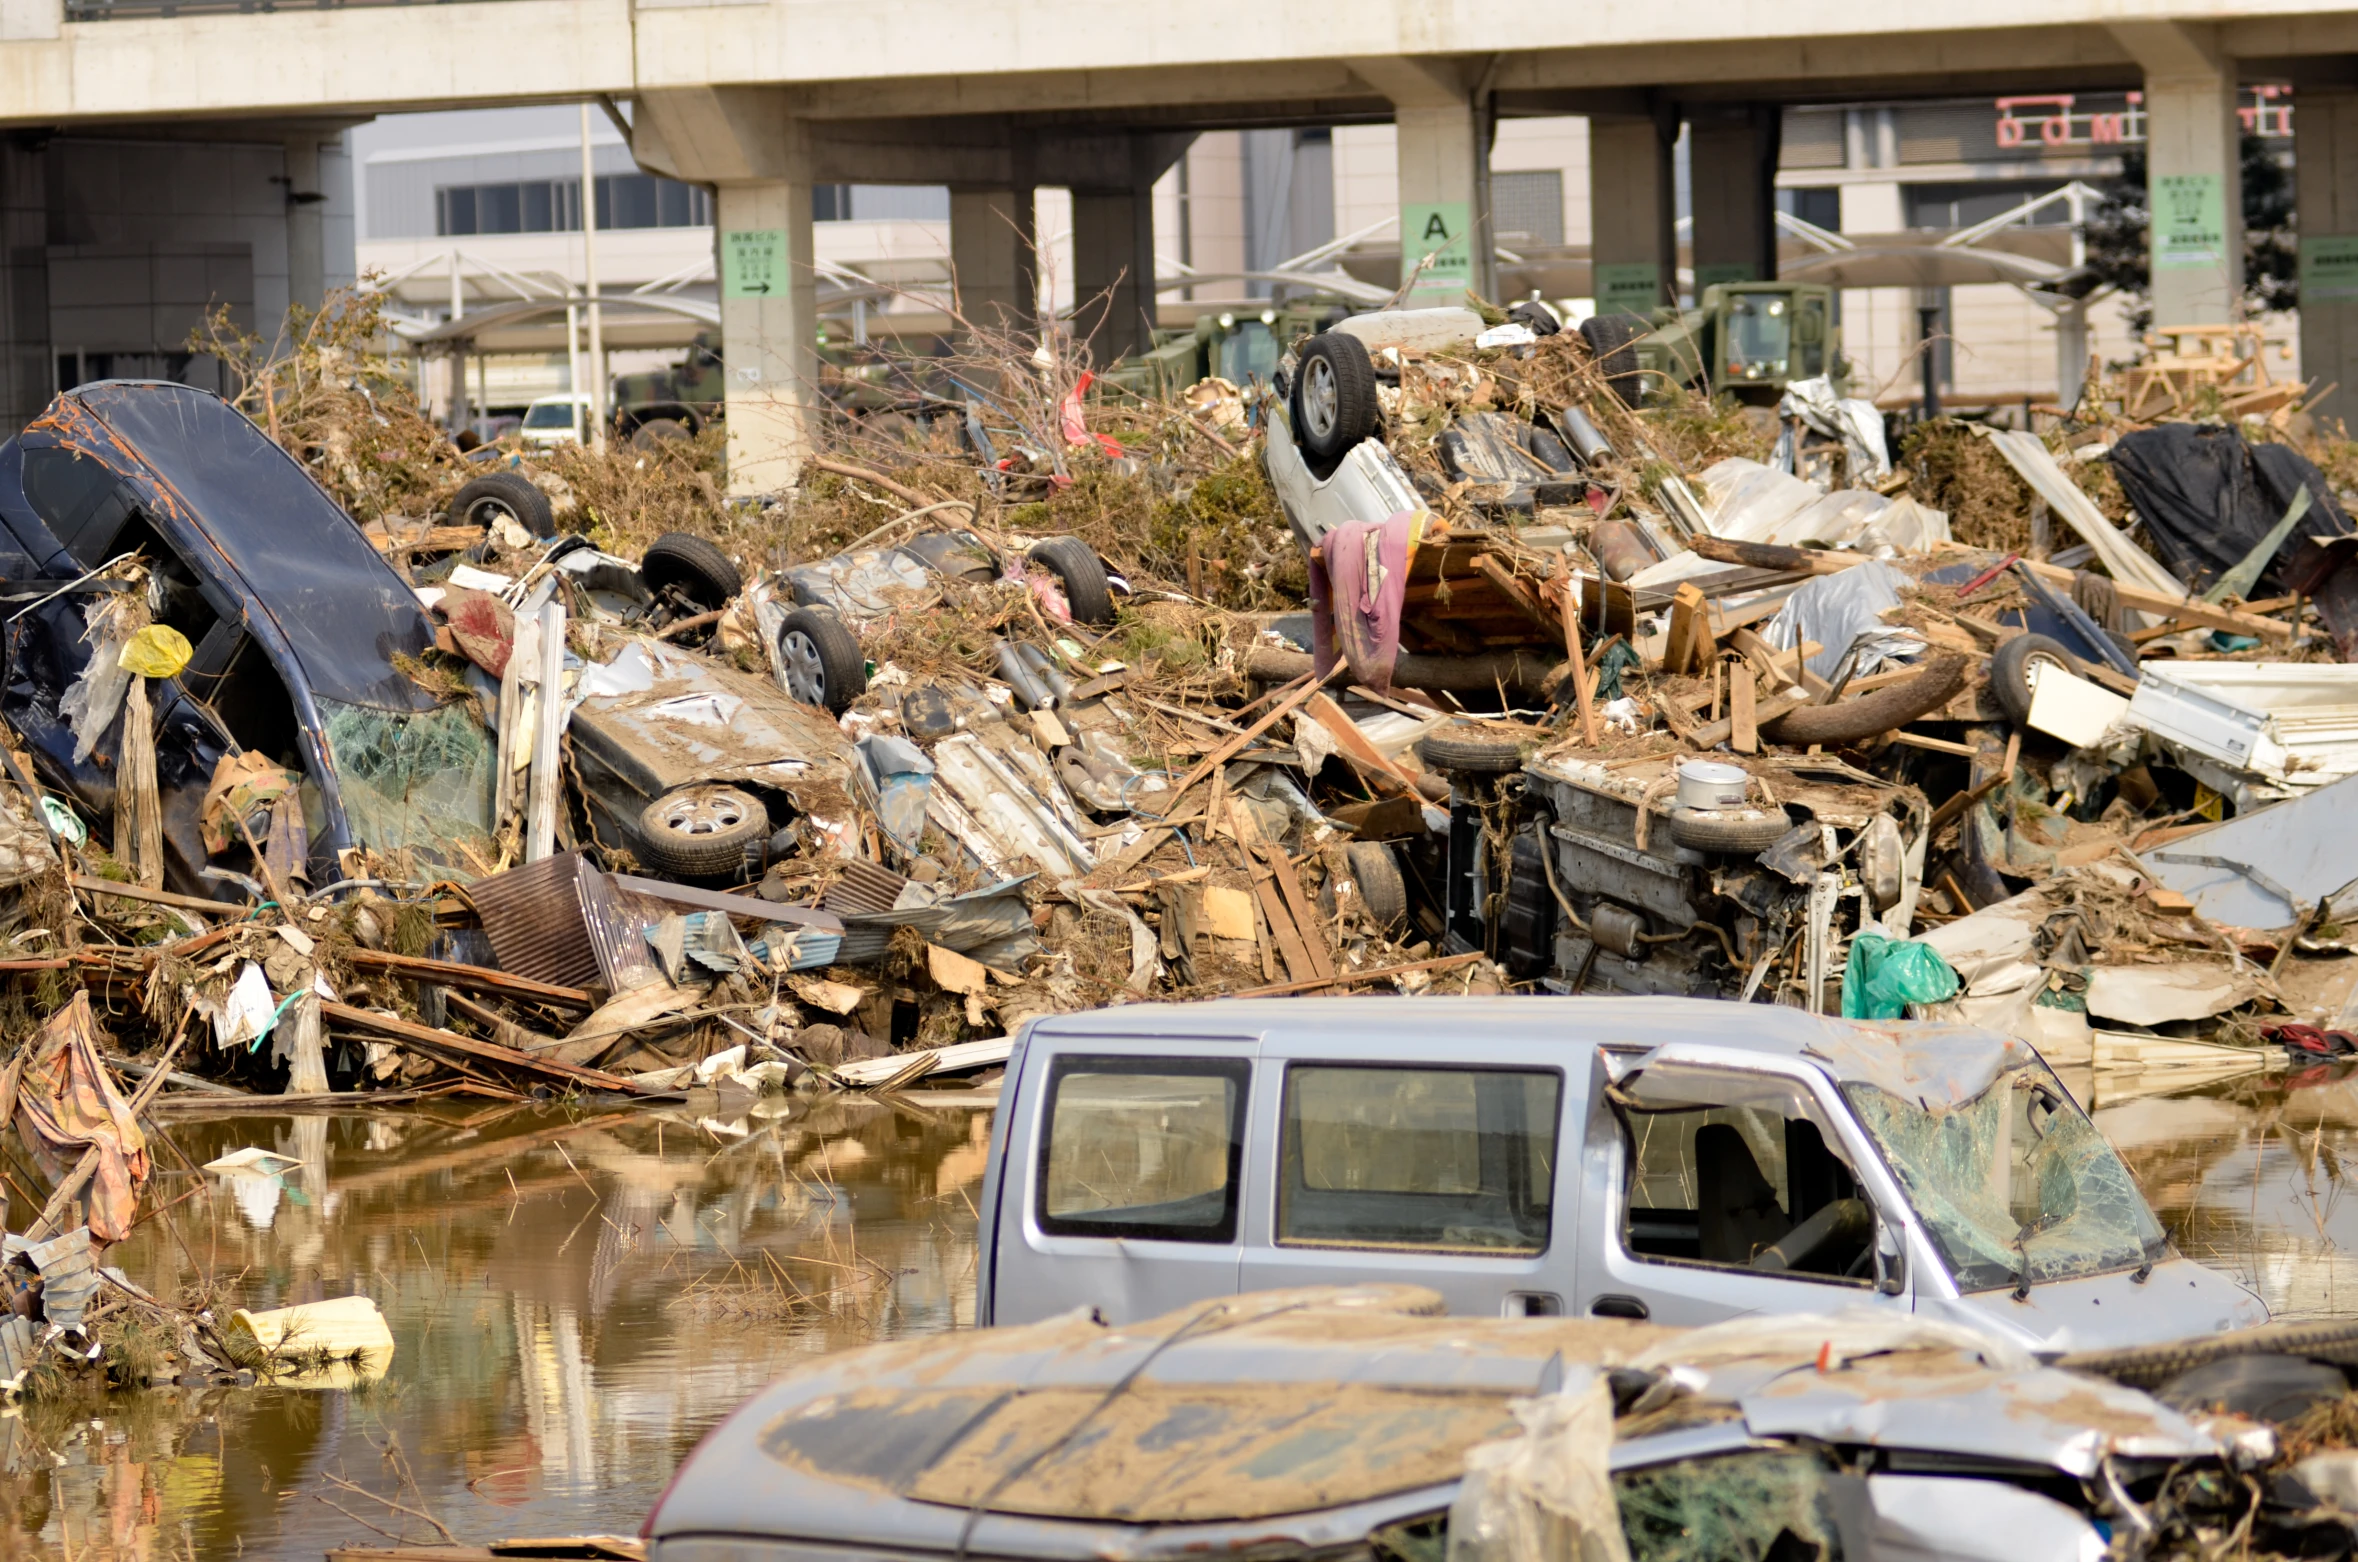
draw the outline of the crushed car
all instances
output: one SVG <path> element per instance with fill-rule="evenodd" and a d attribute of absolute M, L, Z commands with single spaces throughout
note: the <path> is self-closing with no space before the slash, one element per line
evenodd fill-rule
<path fill-rule="evenodd" d="M 1315 1286 L 1228 1297 L 1111 1327 L 1080 1310 L 1019 1328 L 961 1332 L 836 1354 L 798 1369 L 741 1407 L 686 1460 L 644 1523 L 649 1562 L 826 1555 L 1142 1560 L 1233 1553 L 1271 1560 L 1359 1555 L 1389 1562 L 1590 1557 L 1656 1562 L 1720 1559 L 2103 1557 L 2116 1534 L 2150 1557 L 2200 1556 L 2240 1535 L 2298 1539 L 2347 1555 L 2351 1523 L 2300 1488 L 2245 1478 L 2275 1452 L 2269 1428 L 2189 1414 L 2135 1388 L 2037 1360 L 1905 1315 L 1750 1319 L 1692 1332 L 1608 1319 L 1443 1319 L 1438 1296 L 1404 1284 L 1347 1290 Z"/>

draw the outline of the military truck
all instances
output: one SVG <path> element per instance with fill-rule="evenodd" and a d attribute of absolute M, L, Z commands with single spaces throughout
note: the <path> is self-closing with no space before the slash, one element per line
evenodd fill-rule
<path fill-rule="evenodd" d="M 1704 289 L 1695 308 L 1655 310 L 1649 320 L 1632 314 L 1600 315 L 1583 324 L 1582 333 L 1596 350 L 1617 393 L 1634 406 L 1646 389 L 1678 383 L 1752 404 L 1774 405 L 1789 382 L 1838 372 L 1840 335 L 1833 323 L 1833 289 L 1823 285 L 1775 282 L 1715 284 Z"/>
<path fill-rule="evenodd" d="M 614 435 L 642 445 L 665 439 L 693 436 L 722 414 L 726 388 L 719 331 L 708 328 L 698 332 L 680 363 L 651 371 L 615 376 L 610 387 Z"/>
<path fill-rule="evenodd" d="M 1219 377 L 1243 389 L 1255 379 L 1270 381 L 1287 347 L 1296 337 L 1324 330 L 1351 311 L 1332 301 L 1294 303 L 1248 312 L 1225 311 L 1200 316 L 1190 329 L 1157 329 L 1153 350 L 1116 366 L 1100 379 L 1110 388 L 1150 397 L 1169 397 L 1206 378 Z"/>

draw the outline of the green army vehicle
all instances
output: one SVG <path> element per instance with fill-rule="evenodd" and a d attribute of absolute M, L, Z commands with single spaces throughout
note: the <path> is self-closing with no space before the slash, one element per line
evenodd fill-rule
<path fill-rule="evenodd" d="M 1226 311 L 1200 316 L 1192 328 L 1156 330 L 1154 350 L 1119 364 L 1100 378 L 1110 388 L 1150 397 L 1169 397 L 1204 379 L 1218 376 L 1241 388 L 1272 379 L 1282 355 L 1297 336 L 1317 333 L 1348 313 L 1346 307 L 1327 301 L 1295 303 L 1249 312 Z"/>
<path fill-rule="evenodd" d="M 1584 324 L 1583 332 L 1600 355 L 1617 392 L 1634 405 L 1648 388 L 1684 383 L 1714 395 L 1726 393 L 1745 403 L 1774 405 L 1789 382 L 1833 373 L 1838 365 L 1839 332 L 1833 323 L 1833 289 L 1822 285 L 1770 282 L 1715 284 L 1704 289 L 1696 308 L 1655 310 L 1649 320 L 1628 314 L 1602 315 Z"/>
<path fill-rule="evenodd" d="M 640 444 L 692 436 L 721 415 L 726 393 L 720 332 L 708 328 L 698 332 L 680 363 L 653 370 L 616 376 L 610 385 L 614 435 Z"/>

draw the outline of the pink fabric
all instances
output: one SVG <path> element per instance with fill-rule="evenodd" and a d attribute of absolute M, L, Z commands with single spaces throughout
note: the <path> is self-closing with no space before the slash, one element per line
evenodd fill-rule
<path fill-rule="evenodd" d="M 1415 512 L 1402 511 L 1381 522 L 1347 522 L 1326 533 L 1320 553 L 1312 555 L 1310 575 L 1314 630 L 1314 667 L 1322 680 L 1340 660 L 1348 663 L 1355 682 L 1380 692 L 1389 691 L 1397 651 Z"/>

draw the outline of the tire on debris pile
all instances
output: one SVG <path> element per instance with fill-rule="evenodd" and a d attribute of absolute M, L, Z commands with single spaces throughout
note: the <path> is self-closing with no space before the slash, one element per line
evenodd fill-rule
<path fill-rule="evenodd" d="M 1409 907 L 1405 878 L 1391 847 L 1380 842 L 1356 841 L 1346 845 L 1346 858 L 1370 918 L 1387 933 L 1397 931 L 1408 923 Z"/>
<path fill-rule="evenodd" d="M 1376 431 L 1379 415 L 1374 367 L 1366 345 L 1351 334 L 1324 331 L 1303 346 L 1294 379 L 1291 410 L 1295 440 L 1315 463 L 1334 463 Z"/>
<path fill-rule="evenodd" d="M 823 608 L 803 607 L 790 612 L 781 623 L 778 636 L 780 657 L 786 676 L 787 690 L 794 698 L 840 716 L 867 688 L 866 658 L 858 639 L 834 612 Z"/>
<path fill-rule="evenodd" d="M 1988 677 L 1992 693 L 2013 722 L 2018 726 L 2027 722 L 2033 694 L 2034 669 L 2052 667 L 2076 676 L 2084 676 L 2083 663 L 2064 646 L 2051 638 L 2026 632 L 2002 643 L 1991 655 Z"/>
<path fill-rule="evenodd" d="M 556 532 L 553 511 L 548 497 L 521 472 L 506 469 L 488 472 L 471 480 L 461 488 L 446 507 L 446 516 L 451 525 L 477 527 L 488 531 L 500 517 L 512 518 L 535 537 L 548 538 Z"/>
<path fill-rule="evenodd" d="M 1644 401 L 1644 387 L 1635 344 L 1647 329 L 1644 321 L 1630 313 L 1598 314 L 1581 323 L 1577 331 L 1586 342 L 1608 387 L 1626 406 L 1637 407 Z"/>
<path fill-rule="evenodd" d="M 1792 821 L 1779 809 L 1716 812 L 1679 808 L 1669 819 L 1669 836 L 1678 845 L 1692 850 L 1750 857 L 1768 849 L 1793 829 Z"/>
<path fill-rule="evenodd" d="M 646 551 L 641 562 L 641 575 L 652 592 L 674 585 L 704 609 L 715 610 L 722 608 L 744 588 L 741 574 L 725 553 L 709 540 L 690 533 L 672 532 L 661 535 Z"/>
<path fill-rule="evenodd" d="M 1505 775 L 1520 770 L 1527 756 L 1538 747 L 1544 735 L 1530 729 L 1499 724 L 1461 722 L 1438 728 L 1416 741 L 1419 758 L 1427 768 L 1466 775 Z"/>
<path fill-rule="evenodd" d="M 1106 568 L 1096 553 L 1078 538 L 1067 536 L 1046 539 L 1034 545 L 1027 554 L 1027 559 L 1057 576 L 1062 585 L 1072 620 L 1089 625 L 1111 625 L 1116 613 Z"/>
<path fill-rule="evenodd" d="M 1862 741 L 1896 729 L 1946 705 L 1964 686 L 1967 660 L 1961 655 L 1949 653 L 1931 659 L 1913 676 L 1858 697 L 1839 700 L 1831 705 L 1801 707 L 1761 726 L 1761 736 L 1781 745 L 1842 744 Z"/>
<path fill-rule="evenodd" d="M 749 791 L 720 783 L 702 783 L 677 789 L 653 801 L 642 812 L 638 826 L 648 866 L 661 874 L 688 879 L 731 877 L 745 870 L 750 849 L 767 839 L 772 830 L 766 806 Z"/>

